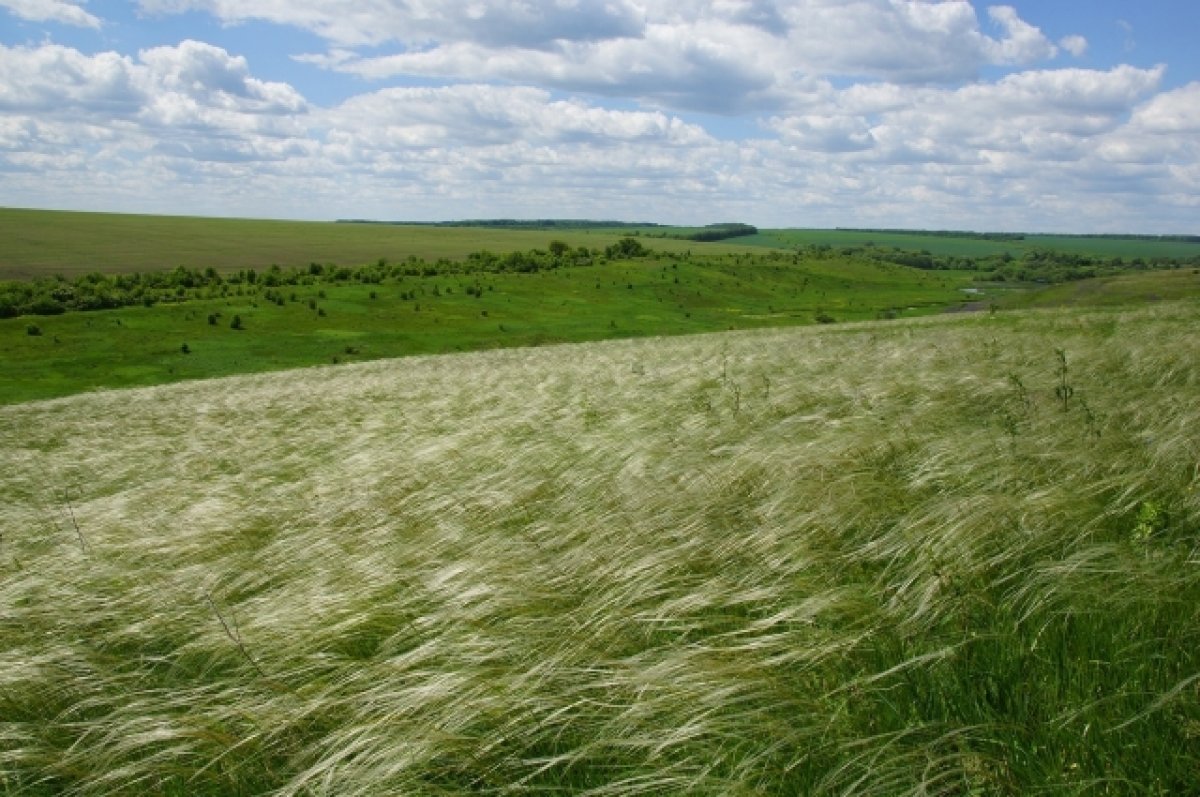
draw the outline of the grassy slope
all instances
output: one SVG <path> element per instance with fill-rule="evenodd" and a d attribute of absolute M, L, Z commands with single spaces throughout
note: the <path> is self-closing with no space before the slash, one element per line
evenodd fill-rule
<path fill-rule="evenodd" d="M 411 255 L 430 260 L 443 257 L 456 260 L 482 248 L 501 253 L 543 247 L 553 238 L 573 245 L 599 249 L 635 232 L 660 251 L 725 254 L 761 248 L 789 248 L 826 243 L 836 248 L 872 244 L 908 250 L 924 249 L 938 255 L 983 256 L 1008 252 L 1018 257 L 1028 249 L 1048 249 L 1126 259 L 1164 257 L 1190 258 L 1200 253 L 1200 243 L 1031 235 L 1020 241 L 999 241 L 899 233 L 787 229 L 763 230 L 759 235 L 703 244 L 666 237 L 700 230 L 696 228 L 597 228 L 586 230 L 522 230 L 468 227 L 403 226 L 86 213 L 0 208 L 0 279 L 22 279 L 46 273 L 81 274 L 96 271 L 115 273 L 168 269 L 180 265 L 229 271 L 270 266 L 303 266 L 312 261 L 356 265 L 384 258 L 397 262 Z"/>
<path fill-rule="evenodd" d="M 1175 270 L 1128 273 L 1052 286 L 1036 291 L 1010 293 L 999 300 L 1002 306 L 1010 308 L 1058 307 L 1085 305 L 1092 306 L 1124 306 L 1200 296 L 1200 270 L 1189 268 Z"/>
<path fill-rule="evenodd" d="M 628 230 L 613 228 L 543 231 L 282 221 L 64 212 L 0 208 L 0 279 L 22 279 L 46 273 L 79 274 L 92 272 L 123 273 L 168 269 L 180 265 L 196 268 L 213 267 L 221 271 L 266 267 L 273 263 L 283 266 L 305 266 L 311 262 L 357 265 L 385 258 L 394 262 L 413 256 L 428 260 L 465 258 L 469 253 L 485 249 L 500 253 L 544 247 L 554 238 L 576 245 L 602 249 L 629 234 Z M 701 245 L 692 242 L 655 239 L 656 249 L 682 252 Z M 705 251 L 724 253 L 746 248 L 707 243 Z"/>
<path fill-rule="evenodd" d="M 0 794 L 459 794 L 485 792 L 571 794 L 1179 794 L 1193 791 L 1200 760 L 1200 485 L 1195 430 L 1200 427 L 1200 311 L 1194 302 L 1138 309 L 1013 313 L 513 350 L 373 363 L 89 395 L 0 408 L 0 608 Z"/>
<path fill-rule="evenodd" d="M 1156 257 L 1185 259 L 1200 255 L 1200 243 L 1128 239 L 1118 239 L 1036 234 L 1028 234 L 1021 240 L 988 240 L 980 238 L 925 235 L 905 232 L 867 232 L 847 230 L 820 230 L 782 229 L 761 231 L 759 235 L 737 239 L 742 244 L 775 247 L 790 247 L 825 244 L 834 247 L 859 247 L 871 244 L 881 247 L 892 247 L 903 250 L 925 250 L 937 255 L 973 257 L 996 255 L 1007 252 L 1017 257 L 1030 250 L 1050 250 L 1104 257 L 1142 258 L 1148 261 Z"/>
<path fill-rule="evenodd" d="M 116 310 L 0 320 L 0 404 L 63 395 L 93 388 L 141 385 L 360 359 L 574 341 L 812 323 L 819 311 L 841 320 L 871 318 L 893 306 L 908 314 L 934 311 L 959 297 L 969 274 L 929 273 L 840 259 L 773 262 L 731 258 L 686 262 L 643 260 L 538 273 L 401 279 L 378 285 L 355 284 L 286 287 L 279 289 L 294 300 L 279 308 L 258 294 Z M 476 282 L 487 288 L 479 299 L 465 293 Z M 229 329 L 234 315 L 244 320 L 244 331 Z M 44 333 L 38 337 L 26 334 L 31 322 Z M 219 325 L 208 325 L 208 315 L 220 312 Z M 413 301 L 399 298 L 412 290 L 418 293 Z M 312 300 L 324 315 L 308 306 Z"/>

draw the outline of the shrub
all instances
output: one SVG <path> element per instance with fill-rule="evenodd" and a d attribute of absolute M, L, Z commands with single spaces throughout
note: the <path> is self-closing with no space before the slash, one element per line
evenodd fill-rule
<path fill-rule="evenodd" d="M 29 324 L 26 328 L 27 335 L 32 336 L 38 336 L 42 335 L 42 331 L 38 325 L 34 324 Z"/>
<path fill-rule="evenodd" d="M 230 325 L 231 329 L 237 330 L 241 330 L 244 328 L 240 315 L 234 315 Z"/>
<path fill-rule="evenodd" d="M 29 305 L 28 312 L 35 315 L 55 315 L 64 313 L 66 309 L 64 305 L 52 298 L 43 296 L 36 299 Z"/>

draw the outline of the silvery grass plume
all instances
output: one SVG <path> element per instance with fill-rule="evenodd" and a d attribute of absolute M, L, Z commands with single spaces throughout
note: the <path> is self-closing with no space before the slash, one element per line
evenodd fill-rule
<path fill-rule="evenodd" d="M 1195 304 L 1126 311 L 1033 313 L 630 341 L 399 360 L 81 396 L 0 408 L 0 794 L 864 794 L 1171 794 L 1194 790 L 1200 766 L 1199 340 Z"/>

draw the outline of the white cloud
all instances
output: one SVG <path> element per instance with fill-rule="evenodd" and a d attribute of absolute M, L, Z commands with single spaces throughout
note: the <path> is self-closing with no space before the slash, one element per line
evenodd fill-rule
<path fill-rule="evenodd" d="M 254 19 L 290 25 L 316 33 L 331 44 L 326 54 L 297 54 L 302 61 L 374 79 L 411 75 L 473 82 L 512 81 L 548 88 L 634 98 L 652 106 L 724 113 L 783 107 L 802 98 L 811 80 L 839 76 L 861 76 L 903 83 L 950 82 L 974 78 L 984 65 L 1028 64 L 1056 56 L 1057 47 L 1009 6 L 995 6 L 987 12 L 999 36 L 985 34 L 973 5 L 965 0 L 794 0 L 640 0 L 557 0 L 545 3 L 507 0 L 272 0 L 251 4 L 228 0 L 141 0 L 141 6 L 152 13 L 204 10 L 231 24 Z"/>
<path fill-rule="evenodd" d="M 169 151 L 194 160 L 277 159 L 304 149 L 306 101 L 288 85 L 257 80 L 249 75 L 245 60 L 205 43 L 186 41 L 177 46 L 155 48 L 141 52 L 136 60 L 110 52 L 88 56 L 70 48 L 49 44 L 36 47 L 0 47 L 0 111 L 8 129 L 23 133 L 23 144 L 9 149 L 0 166 L 24 168 L 49 156 L 44 165 L 49 172 L 59 169 L 77 154 L 88 159 L 89 172 L 104 168 L 124 169 L 145 159 L 145 153 Z"/>
<path fill-rule="evenodd" d="M 588 105 L 578 100 L 552 101 L 548 93 L 539 89 L 466 85 L 436 88 L 406 88 L 388 89 L 354 98 L 325 114 L 325 123 L 359 140 L 405 147 L 442 147 L 505 144 L 519 141 L 535 145 L 587 143 L 600 146 L 631 142 L 663 146 L 689 146 L 711 142 L 703 129 L 658 112 L 615 111 Z"/>
<path fill-rule="evenodd" d="M 154 84 L 152 91 L 156 96 L 162 94 L 186 96 L 201 105 L 244 113 L 285 114 L 305 111 L 305 100 L 290 86 L 282 83 L 261 81 L 250 76 L 246 59 L 241 56 L 232 56 L 223 49 L 201 42 L 187 40 L 176 46 L 167 46 L 144 50 L 138 56 L 146 68 L 147 76 Z"/>
<path fill-rule="evenodd" d="M 807 113 L 773 118 L 769 124 L 781 136 L 777 145 L 762 144 L 764 153 L 777 160 L 776 173 L 793 175 L 795 196 L 822 195 L 826 207 L 847 209 L 857 202 L 863 216 L 891 226 L 956 226 L 993 229 L 1190 230 L 1188 190 L 1194 183 L 1200 156 L 1200 83 L 1156 95 L 1164 70 L 1120 67 L 1106 71 L 1068 69 L 1015 73 L 994 83 L 979 83 L 956 88 L 899 89 L 889 84 L 861 85 L 831 95 Z"/>
<path fill-rule="evenodd" d="M 140 114 L 155 103 L 187 100 L 192 106 L 243 114 L 295 114 L 305 111 L 305 100 L 287 84 L 260 81 L 250 76 L 245 58 L 230 56 L 225 50 L 202 42 L 185 41 L 177 46 L 154 48 L 140 52 L 137 61 L 110 51 L 90 56 L 72 48 L 51 44 L 11 47 L 0 45 L 0 108 L 55 115 L 79 113 L 115 118 Z"/>
<path fill-rule="evenodd" d="M 1104 138 L 1096 153 L 1098 158 L 1108 163 L 1125 164 L 1168 165 L 1174 175 L 1195 177 L 1200 159 L 1200 83 L 1192 83 L 1183 87 L 1159 94 L 1142 104 L 1135 110 L 1129 123 Z"/>
<path fill-rule="evenodd" d="M 994 39 L 982 31 L 974 6 L 964 0 L 931 3 L 920 0 L 807 0 L 790 6 L 786 13 L 789 25 L 788 42 L 796 67 L 817 75 L 868 77 L 903 83 L 949 82 L 973 78 L 981 67 L 991 64 L 1023 64 L 1054 56 L 1054 48 L 1036 28 L 1022 21 L 1011 8 L 1003 6 L 991 8 L 989 14 L 1004 35 Z"/>
<path fill-rule="evenodd" d="M 993 83 L 977 83 L 954 89 L 926 87 L 902 89 L 890 84 L 859 85 L 833 94 L 799 114 L 773 118 L 769 123 L 790 146 L 825 152 L 866 152 L 873 158 L 886 161 L 980 162 L 989 152 L 1016 152 L 1066 158 L 1093 137 L 1123 125 L 1137 103 L 1155 90 L 1163 75 L 1162 68 L 1149 70 L 1121 67 L 1106 72 L 1072 69 L 1015 73 Z"/>
<path fill-rule="evenodd" d="M 1061 38 L 1058 45 L 1075 57 L 1081 57 L 1087 52 L 1088 46 L 1087 39 L 1079 35 L 1069 35 Z"/>
<path fill-rule="evenodd" d="M 455 78 L 473 81 L 503 80 L 569 91 L 581 91 L 601 95 L 638 98 L 657 106 L 724 112 L 733 112 L 773 105 L 776 101 L 776 77 L 767 56 L 779 48 L 775 43 L 760 41 L 766 35 L 755 29 L 699 31 L 656 25 L 649 27 L 643 39 L 616 39 L 598 42 L 564 43 L 553 52 L 506 49 L 487 49 L 464 43 L 446 45 L 423 51 L 373 58 L 353 59 L 334 66 L 340 70 L 378 79 L 400 74 Z"/>
<path fill-rule="evenodd" d="M 36 47 L 0 47 L 0 109 L 54 114 L 66 108 L 82 108 L 109 115 L 121 115 L 136 111 L 142 101 L 143 93 L 135 77 L 136 68 L 129 58 L 110 52 L 88 57 L 75 49 L 49 44 Z"/>
<path fill-rule="evenodd" d="M 416 207 L 400 216 L 461 215 L 450 204 L 472 202 L 479 216 L 503 202 L 537 207 L 543 215 L 556 213 L 587 202 L 606 202 L 623 192 L 658 197 L 712 190 L 712 153 L 719 145 L 697 126 L 660 112 L 608 110 L 576 99 L 556 99 L 542 89 L 477 85 L 383 90 L 353 98 L 333 108 L 313 110 L 291 87 L 260 81 L 250 75 L 245 61 L 209 45 L 187 41 L 177 46 L 145 50 L 135 60 L 110 53 L 90 56 L 56 45 L 0 49 L 0 201 L 29 204 L 53 189 L 74 203 L 89 197 L 106 208 L 159 209 L 162 202 L 175 201 L 182 212 L 203 212 L 215 205 L 227 213 L 263 214 L 269 205 L 277 213 L 308 215 L 330 208 L 373 210 L 378 215 L 382 203 L 404 201 Z"/>
<path fill-rule="evenodd" d="M 1136 110 L 1133 121 L 1135 125 L 1149 133 L 1160 134 L 1188 133 L 1200 135 L 1200 82 L 1193 82 L 1183 87 L 1159 94 Z"/>
<path fill-rule="evenodd" d="M 649 92 L 660 69 L 666 74 L 660 92 L 697 93 L 696 74 L 716 76 L 723 63 L 739 67 L 724 85 L 746 85 L 777 104 L 759 136 L 722 142 L 696 123 L 667 111 L 618 109 L 513 79 L 518 85 L 469 84 L 376 89 L 326 108 L 312 106 L 293 86 L 258 79 L 245 59 L 209 44 L 191 41 L 132 54 L 87 54 L 57 45 L 0 47 L 0 203 L 264 216 L 415 218 L 546 216 L 614 217 L 688 223 L 735 217 L 763 225 L 974 227 L 1021 229 L 1185 230 L 1194 225 L 1200 156 L 1200 83 L 1160 92 L 1163 69 L 1036 69 L 958 85 L 877 82 L 846 86 L 816 76 L 780 74 L 770 43 L 779 37 L 765 3 L 728 1 L 717 10 L 726 17 L 748 20 L 729 49 L 687 50 L 716 32 L 651 23 L 644 36 L 672 54 L 660 62 L 635 47 Z M 632 84 L 634 67 L 623 55 L 628 39 L 575 43 L 582 62 L 607 64 L 616 86 Z M 949 8 L 920 22 L 927 27 L 959 25 Z M 711 58 L 710 71 L 674 59 L 688 51 Z M 477 58 L 479 50 L 464 44 L 461 58 Z M 740 47 L 758 48 L 737 60 L 732 53 Z M 582 67 L 561 81 L 589 77 Z M 607 72 L 589 78 L 600 87 Z"/>
<path fill-rule="evenodd" d="M 1005 37 L 998 41 L 989 41 L 987 49 L 990 53 L 992 62 L 1002 64 L 1024 64 L 1047 58 L 1053 58 L 1057 53 L 1055 46 L 1043 35 L 1039 29 L 1020 19 L 1015 9 L 1010 6 L 993 6 L 988 9 L 988 16 L 1005 31 Z"/>
<path fill-rule="evenodd" d="M 139 0 L 140 7 L 150 13 L 176 13 L 187 10 L 206 11 L 229 23 L 262 20 L 304 28 L 340 46 L 378 45 L 389 41 L 417 47 L 431 41 L 448 42 L 470 40 L 486 46 L 542 47 L 559 40 L 578 41 L 638 35 L 643 21 L 637 6 L 627 0 L 557 0 L 535 3 L 524 0 L 261 0 L 251 4 L 236 0 Z"/>
<path fill-rule="evenodd" d="M 19 18 L 29 21 L 40 22 L 55 22 L 80 27 L 101 28 L 101 20 L 83 9 L 80 5 L 62 0 L 0 0 L 0 6 Z"/>

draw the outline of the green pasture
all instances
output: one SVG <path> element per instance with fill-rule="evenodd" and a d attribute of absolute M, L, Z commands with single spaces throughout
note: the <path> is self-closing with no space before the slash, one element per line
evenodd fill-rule
<path fill-rule="evenodd" d="M 276 288 L 283 305 L 269 301 L 262 286 L 240 285 L 232 296 L 208 297 L 200 290 L 184 301 L 51 316 L 27 316 L 0 320 L 0 402 L 7 403 L 69 394 L 100 387 L 122 387 L 377 358 L 602 339 L 653 336 L 805 324 L 927 314 L 964 302 L 970 273 L 926 272 L 844 258 L 808 261 L 790 257 L 757 258 L 739 255 L 707 259 L 643 259 L 528 273 L 475 274 L 388 279 L 381 284 L 333 283 Z M 242 329 L 231 329 L 234 316 L 240 317 Z"/>
<path fill-rule="evenodd" d="M 0 279 L 23 279 L 46 274 L 124 273 L 164 270 L 180 266 L 229 272 L 245 268 L 304 266 L 312 262 L 354 266 L 384 258 L 394 262 L 412 257 L 432 261 L 440 259 L 461 260 L 474 251 L 487 250 L 502 253 L 545 247 L 551 239 L 562 240 L 573 247 L 603 248 L 630 234 L 626 228 L 540 230 L 235 219 L 0 209 Z M 701 244 L 667 238 L 654 240 L 656 250 L 684 252 L 703 246 L 707 252 L 722 253 L 743 250 L 747 247 L 730 244 Z"/>
<path fill-rule="evenodd" d="M 1045 287 L 1034 291 L 1015 291 L 998 298 L 999 304 L 1006 308 L 1016 308 L 1086 306 L 1128 306 L 1170 300 L 1200 297 L 1200 269 L 1183 268 L 1171 270 L 1127 273 Z"/>
<path fill-rule="evenodd" d="M 949 310 L 1134 303 L 1196 296 L 1200 291 L 1194 268 L 1131 273 L 1058 285 L 976 284 L 981 272 L 914 269 L 838 253 L 841 248 L 869 245 L 974 257 L 1048 244 L 1064 248 L 1098 246 L 1123 257 L 1186 256 L 1200 250 L 1195 244 L 1032 235 L 1021 241 L 895 233 L 774 229 L 720 243 L 699 243 L 658 236 L 688 233 L 702 228 L 632 227 L 525 229 L 214 219 L 0 209 L 0 278 L 164 271 L 180 265 L 227 274 L 277 264 L 285 269 L 315 264 L 418 263 L 439 275 L 389 277 L 379 284 L 346 280 L 278 288 L 280 304 L 259 285 L 244 283 L 228 290 L 191 289 L 149 299 L 154 306 L 0 319 L 0 403 L 11 403 L 107 387 L 123 387 L 340 362 L 459 351 L 920 315 Z M 581 264 L 538 271 L 447 275 L 471 267 L 468 256 L 486 250 L 499 254 L 545 250 L 556 240 L 591 252 Z M 650 258 L 610 262 L 598 253 L 630 234 L 655 250 Z M 806 251 L 809 244 L 829 244 L 828 253 Z M 229 328 L 236 315 L 244 328 Z"/>
<path fill-rule="evenodd" d="M 191 268 L 214 268 L 224 273 L 249 268 L 304 266 L 311 262 L 357 265 L 383 258 L 393 262 L 409 258 L 463 260 L 469 253 L 486 250 L 502 253 L 545 247 L 551 239 L 561 240 L 573 247 L 603 248 L 634 234 L 659 251 L 719 255 L 766 248 L 789 249 L 825 244 L 836 249 L 871 246 L 932 253 L 940 256 L 983 257 L 1008 253 L 1016 257 L 1035 249 L 1127 259 L 1188 258 L 1200 255 L 1200 244 L 1160 240 L 1043 235 L 1027 235 L 1019 241 L 900 232 L 869 232 L 845 230 L 770 229 L 756 235 L 705 243 L 683 240 L 678 237 L 702 231 L 702 227 L 614 227 L 533 229 L 477 226 L 433 226 L 181 217 L 0 208 L 0 279 L 23 279 L 45 274 L 126 273 L 169 269 L 181 265 Z"/>
<path fill-rule="evenodd" d="M 1156 258 L 1174 258 L 1185 259 L 1200 256 L 1200 243 L 1166 240 L 1035 234 L 1027 234 L 1018 240 L 996 240 L 978 236 L 929 235 L 917 232 L 796 229 L 767 229 L 757 235 L 737 239 L 738 243 L 776 248 L 789 248 L 827 245 L 836 249 L 851 247 L 875 247 L 928 252 L 935 255 L 973 258 L 1000 255 L 1007 252 L 1015 258 L 1030 250 L 1051 250 L 1066 253 L 1132 260 L 1138 258 L 1148 262 Z"/>

